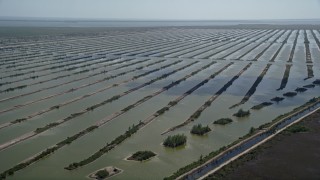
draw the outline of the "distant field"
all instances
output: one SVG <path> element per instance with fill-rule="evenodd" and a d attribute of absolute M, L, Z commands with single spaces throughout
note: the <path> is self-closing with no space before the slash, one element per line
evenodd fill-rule
<path fill-rule="evenodd" d="M 114 166 L 124 171 L 112 177 L 114 179 L 160 179 L 171 174 L 180 168 L 221 147 L 231 143 L 248 132 L 251 127 L 257 127 L 303 104 L 315 96 L 319 96 L 320 72 L 320 31 L 318 26 L 291 26 L 243 25 L 224 27 L 107 28 L 3 28 L 0 33 L 0 172 L 3 177 L 14 173 L 11 179 L 55 177 L 61 179 L 84 179 L 91 173 L 108 166 Z M 183 134 L 187 135 L 187 145 L 174 149 L 166 148 L 161 144 L 168 135 Z M 135 152 L 149 150 L 158 155 L 148 161 L 138 162 L 124 160 Z M 198 124 L 210 127 L 211 131 L 204 136 L 198 136 L 190 134 L 192 127 Z M 250 116 L 238 117 L 232 116 L 241 109 L 250 111 Z M 212 123 L 222 118 L 233 119 L 224 125 Z"/>

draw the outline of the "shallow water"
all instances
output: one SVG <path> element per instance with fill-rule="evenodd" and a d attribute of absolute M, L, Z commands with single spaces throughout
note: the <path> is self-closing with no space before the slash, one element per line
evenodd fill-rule
<path fill-rule="evenodd" d="M 151 94 L 160 90 L 171 83 L 214 61 L 214 65 L 190 77 L 173 87 L 148 100 L 90 133 L 65 146 L 49 156 L 14 174 L 11 179 L 38 179 L 50 176 L 60 179 L 83 179 L 92 172 L 106 166 L 115 166 L 125 171 L 121 174 L 113 177 L 113 179 L 161 179 L 200 157 L 231 143 L 248 132 L 250 128 L 262 125 L 304 103 L 313 97 L 319 96 L 319 86 L 293 97 L 259 110 L 251 110 L 251 116 L 244 118 L 238 118 L 231 116 L 240 109 L 248 110 L 254 106 L 263 102 L 268 102 L 274 97 L 311 83 L 320 77 L 320 51 L 310 31 L 307 31 L 313 63 L 314 78 L 304 80 L 308 76 L 303 31 L 299 34 L 291 69 L 286 87 L 280 91 L 276 91 L 280 86 L 288 59 L 293 46 L 296 31 L 294 30 L 267 72 L 248 101 L 238 107 L 231 109 L 229 107 L 241 101 L 268 63 L 290 31 L 278 29 L 278 33 L 266 35 L 267 29 L 235 29 L 185 28 L 136 29 L 94 30 L 98 35 L 91 31 L 65 36 L 61 35 L 24 37 L 24 35 L 14 37 L 0 36 L 1 46 L 15 46 L 0 50 L 0 75 L 17 74 L 16 68 L 31 67 L 19 53 L 15 60 L 15 52 L 36 51 L 38 57 L 42 52 L 68 56 L 57 65 L 66 64 L 74 58 L 86 54 L 107 54 L 107 56 L 134 60 L 51 81 L 0 94 L 0 99 L 19 95 L 91 75 L 104 69 L 113 71 L 61 86 L 0 103 L 1 110 L 84 85 L 109 76 L 129 71 L 141 66 L 165 59 L 166 61 L 71 92 L 48 99 L 8 112 L 0 114 L 0 123 L 6 123 L 29 115 L 92 92 L 115 83 L 119 83 L 138 75 L 182 59 L 181 63 L 153 72 L 145 76 L 88 97 L 20 123 L 0 130 L 0 144 L 4 143 L 24 134 L 80 111 L 114 96 L 122 93 L 188 64 L 199 61 L 193 65 L 129 93 L 114 101 L 42 133 L 35 137 L 0 151 L 0 171 L 3 171 L 47 148 L 69 137 Z M 123 133 L 131 126 L 144 120 L 214 73 L 220 70 L 231 61 L 233 64 L 193 92 L 163 114 L 112 150 L 88 165 L 73 171 L 62 169 L 71 163 L 83 160 Z M 58 68 L 53 71 L 63 70 L 59 73 L 41 77 L 40 76 L 52 71 L 39 71 L 58 64 L 48 64 L 54 62 L 52 54 L 45 58 L 25 58 L 39 67 L 33 68 L 40 77 L 0 87 L 1 90 L 73 73 L 77 71 L 63 71 L 64 67 Z M 166 135 L 160 135 L 167 129 L 183 122 L 187 119 L 212 96 L 245 67 L 249 62 L 253 64 L 239 78 L 208 107 L 200 115 L 195 121 Z M 160 144 L 168 135 L 182 133 L 187 136 L 187 145 L 176 149 L 165 148 Z M 151 150 L 158 154 L 155 158 L 141 163 L 123 160 L 129 155 L 140 150 Z M 213 130 L 203 137 L 195 136 L 189 133 L 192 127 L 199 123 L 208 126 Z M 212 125 L 215 120 L 226 117 L 232 118 L 234 122 L 226 126 Z M 11 78 L 2 78 L 0 82 L 17 80 L 30 76 L 24 75 Z M 273 43 L 257 61 L 250 61 L 267 47 L 269 43 Z M 117 61 L 91 65 L 85 68 L 101 67 Z M 16 62 L 19 67 L 6 68 L 11 62 Z M 115 69 L 142 60 L 146 61 L 123 68 Z M 89 63 L 89 60 L 73 65 L 75 67 Z M 286 32 L 274 43 L 272 42 L 284 31 Z M 319 31 L 315 31 L 316 37 L 320 37 Z M 24 46 L 29 43 L 35 43 L 35 45 Z M 219 59 L 229 54 L 225 60 Z M 40 63 L 39 60 L 48 60 Z M 246 46 L 250 41 L 255 41 Z M 256 33 L 262 36 L 252 35 Z M 240 40 L 235 41 L 239 36 Z"/>

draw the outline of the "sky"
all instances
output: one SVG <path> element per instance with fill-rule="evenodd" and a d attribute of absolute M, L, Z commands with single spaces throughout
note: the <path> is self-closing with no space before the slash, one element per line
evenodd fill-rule
<path fill-rule="evenodd" d="M 45 18 L 49 17 L 54 18 L 75 18 L 98 19 L 127 19 L 140 20 L 245 20 L 268 19 L 320 19 L 320 0 L 0 0 L 0 17 L 38 17 Z"/>

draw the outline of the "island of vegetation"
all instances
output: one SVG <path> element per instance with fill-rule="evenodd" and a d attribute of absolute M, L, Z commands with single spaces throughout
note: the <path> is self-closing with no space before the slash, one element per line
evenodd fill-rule
<path fill-rule="evenodd" d="M 187 140 L 187 137 L 183 134 L 176 134 L 178 135 L 169 136 L 164 140 L 163 145 L 166 147 L 174 148 L 180 146 L 185 145 Z"/>
<path fill-rule="evenodd" d="M 289 97 L 293 97 L 297 95 L 297 93 L 295 92 L 286 92 L 288 93 L 284 93 L 283 96 Z"/>
<path fill-rule="evenodd" d="M 314 88 L 316 86 L 314 84 L 311 84 L 303 86 L 305 88 Z"/>
<path fill-rule="evenodd" d="M 195 161 L 181 168 L 168 177 L 165 177 L 164 180 L 172 180 L 181 178 L 182 179 L 186 177 L 186 174 L 184 177 L 183 174 L 187 173 L 209 161 L 211 159 L 218 156 L 219 154 L 244 140 L 251 137 L 255 134 L 259 132 L 258 130 L 261 130 L 266 128 L 270 128 L 275 125 L 280 123 L 285 119 L 283 118 L 291 116 L 293 115 L 297 112 L 307 108 L 311 106 L 313 106 L 320 101 L 320 97 L 317 98 L 313 98 L 303 105 L 285 114 L 280 115 L 270 122 L 260 126 L 257 130 L 255 128 L 251 128 L 248 133 L 232 143 L 226 146 L 221 147 L 219 150 L 213 151 L 207 155 L 205 156 L 201 156 L 201 158 L 197 161 Z"/>
<path fill-rule="evenodd" d="M 320 85 L 320 79 L 318 79 L 314 81 L 313 84 L 318 85 Z"/>
<path fill-rule="evenodd" d="M 233 120 L 229 118 L 222 118 L 220 119 L 219 119 L 213 122 L 215 123 L 212 124 L 224 125 L 228 124 L 232 122 L 233 122 Z"/>
<path fill-rule="evenodd" d="M 274 97 L 276 98 L 272 98 L 271 101 L 277 102 L 277 103 L 284 100 L 284 98 L 282 97 Z"/>
<path fill-rule="evenodd" d="M 133 154 L 128 158 L 127 159 L 127 160 L 140 161 L 140 162 L 143 161 L 147 160 L 157 155 L 154 152 L 150 151 L 139 151 Z"/>
<path fill-rule="evenodd" d="M 307 91 L 307 89 L 305 88 L 296 88 L 295 91 L 301 93 Z"/>
<path fill-rule="evenodd" d="M 211 131 L 211 129 L 207 126 L 203 126 L 200 124 L 196 125 L 194 125 L 191 130 L 190 133 L 193 134 L 197 135 L 201 135 L 201 136 Z"/>
<path fill-rule="evenodd" d="M 232 115 L 238 117 L 245 117 L 250 115 L 250 111 L 248 110 L 249 111 L 245 111 L 242 109 L 238 109 L 240 110 L 236 113 Z"/>
<path fill-rule="evenodd" d="M 116 175 L 122 172 L 123 171 L 115 167 L 111 166 L 108 167 L 106 167 L 96 171 L 92 173 L 88 176 L 89 178 L 99 180 L 103 180 L 115 175 Z"/>
<path fill-rule="evenodd" d="M 268 102 L 264 102 L 262 103 L 252 107 L 251 109 L 255 110 L 259 110 L 265 107 L 270 106 L 274 103 Z"/>
<path fill-rule="evenodd" d="M 100 170 L 95 173 L 96 178 L 99 179 L 104 179 L 109 176 L 109 172 L 108 171 L 104 169 L 105 170 Z"/>

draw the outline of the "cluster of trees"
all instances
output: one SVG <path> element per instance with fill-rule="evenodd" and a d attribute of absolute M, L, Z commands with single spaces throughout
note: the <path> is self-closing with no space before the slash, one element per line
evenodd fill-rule
<path fill-rule="evenodd" d="M 200 124 L 196 125 L 194 125 L 191 130 L 190 133 L 193 134 L 199 135 L 203 135 L 211 131 L 211 129 L 207 126 L 203 126 Z"/>
<path fill-rule="evenodd" d="M 213 122 L 213 124 L 224 125 L 228 124 L 232 122 L 233 122 L 233 120 L 229 118 L 223 118 L 219 119 Z"/>
<path fill-rule="evenodd" d="M 285 99 L 282 97 L 275 97 L 271 99 L 271 101 L 278 102 L 283 101 Z"/>
<path fill-rule="evenodd" d="M 248 110 L 249 111 L 245 111 L 242 109 L 238 109 L 240 110 L 236 113 L 232 115 L 238 117 L 245 117 L 250 115 L 250 111 Z"/>
<path fill-rule="evenodd" d="M 109 176 L 109 172 L 107 170 L 103 169 L 104 170 L 100 170 L 95 173 L 96 178 L 99 179 L 104 179 Z"/>
<path fill-rule="evenodd" d="M 286 92 L 288 93 L 284 93 L 283 96 L 289 97 L 293 97 L 297 95 L 297 93 L 295 92 Z"/>
<path fill-rule="evenodd" d="M 305 88 L 314 88 L 316 86 L 314 84 L 311 84 L 303 86 Z"/>
<path fill-rule="evenodd" d="M 320 79 L 318 79 L 314 81 L 313 84 L 318 85 L 320 85 Z"/>
<path fill-rule="evenodd" d="M 303 88 L 299 87 L 301 88 L 296 88 L 295 91 L 301 93 L 307 91 L 307 89 L 305 88 Z"/>
<path fill-rule="evenodd" d="M 270 106 L 274 103 L 268 102 L 264 102 L 260 104 L 252 107 L 251 109 L 255 110 L 259 110 L 265 107 Z"/>
<path fill-rule="evenodd" d="M 152 157 L 156 156 L 156 154 L 154 152 L 150 151 L 139 151 L 135 153 L 130 157 L 128 158 L 129 160 L 142 161 L 150 159 Z"/>
<path fill-rule="evenodd" d="M 178 135 L 169 136 L 164 140 L 163 144 L 165 147 L 169 147 L 174 148 L 180 146 L 185 145 L 187 141 L 187 137 L 183 134 L 176 134 Z"/>

